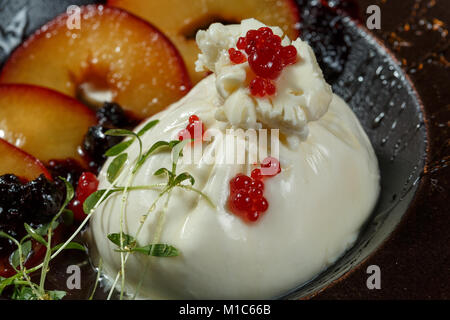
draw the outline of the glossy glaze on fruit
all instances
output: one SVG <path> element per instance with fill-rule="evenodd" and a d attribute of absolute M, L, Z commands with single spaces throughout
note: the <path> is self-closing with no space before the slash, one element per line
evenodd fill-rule
<path fill-rule="evenodd" d="M 200 73 L 195 71 L 194 64 L 199 51 L 195 41 L 195 37 L 197 30 L 206 30 L 211 23 L 218 22 L 229 24 L 239 23 L 243 20 L 249 18 L 255 18 L 271 26 L 279 26 L 292 40 L 298 36 L 298 28 L 299 16 L 297 6 L 294 0 L 208 0 L 200 1 L 168 0 L 164 1 L 152 0 L 145 1 L 125 0 L 109 0 L 108 4 L 125 9 L 151 22 L 163 31 L 174 43 L 182 55 L 194 84 L 201 80 L 207 73 Z"/>
<path fill-rule="evenodd" d="M 191 85 L 184 63 L 177 50 L 165 36 L 150 24 L 120 9 L 101 6 L 90 5 L 81 8 L 81 29 L 68 30 L 66 24 L 68 17 L 64 14 L 49 22 L 28 39 L 13 53 L 5 64 L 0 76 L 0 83 L 24 83 L 42 86 L 53 89 L 73 97 L 79 97 L 90 103 L 97 99 L 100 104 L 110 99 L 121 104 L 123 108 L 141 119 L 160 111 L 169 104 L 179 99 L 189 91 Z"/>
<path fill-rule="evenodd" d="M 51 90 L 35 86 L 15 84 L 2 85 L 0 87 L 0 132 L 5 140 L 34 156 L 44 163 L 54 159 L 61 159 L 72 158 L 82 163 L 84 160 L 79 151 L 88 128 L 96 124 L 95 113 L 89 108 L 72 98 Z"/>

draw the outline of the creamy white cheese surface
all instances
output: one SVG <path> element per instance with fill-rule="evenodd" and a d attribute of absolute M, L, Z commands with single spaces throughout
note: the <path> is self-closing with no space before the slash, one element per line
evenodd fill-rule
<path fill-rule="evenodd" d="M 379 174 L 377 160 L 369 140 L 354 114 L 342 99 L 333 94 L 324 80 L 309 46 L 300 40 L 294 41 L 304 65 L 288 67 L 279 78 L 280 96 L 268 102 L 252 99 L 252 104 L 246 105 L 237 103 L 249 96 L 244 82 L 237 81 L 234 72 L 226 71 L 237 66 L 219 66 L 224 47 L 236 45 L 232 41 L 247 28 L 254 29 L 255 20 L 250 20 L 239 26 L 220 26 L 215 24 L 205 33 L 199 33 L 197 39 L 203 53 L 197 65 L 216 72 L 199 83 L 182 99 L 148 120 L 160 119 L 159 123 L 143 136 L 143 149 L 147 151 L 156 141 L 177 139 L 178 132 L 187 126 L 189 116 L 195 114 L 201 119 L 207 129 L 225 133 L 228 128 L 258 128 L 258 123 L 265 127 L 280 129 L 279 156 L 282 172 L 274 177 L 266 179 L 264 195 L 269 203 L 269 208 L 256 223 L 247 223 L 228 210 L 229 182 L 237 173 L 251 174 L 254 164 L 224 164 L 225 153 L 217 152 L 223 144 L 223 139 L 212 139 L 203 143 L 203 156 L 193 164 L 180 162 L 177 172 L 190 172 L 195 179 L 195 187 L 208 195 L 215 204 L 215 208 L 195 192 L 179 188 L 173 190 L 169 199 L 163 197 L 148 216 L 137 239 L 140 245 L 155 243 L 155 235 L 160 234 L 156 242 L 171 244 L 181 252 L 179 256 L 166 258 L 150 257 L 138 253 L 130 255 L 126 267 L 126 292 L 133 295 L 140 282 L 139 298 L 162 299 L 258 299 L 271 298 L 284 293 L 309 280 L 336 260 L 353 244 L 363 223 L 371 213 L 379 194 Z M 121 265 L 117 246 L 107 239 L 108 234 L 120 232 L 120 221 L 123 216 L 123 232 L 135 236 L 144 216 L 159 194 L 157 190 L 134 190 L 129 192 L 126 204 L 122 212 L 122 194 L 113 195 L 99 207 L 93 215 L 89 231 L 91 249 L 95 258 L 102 258 L 104 275 L 114 280 Z M 167 179 L 153 175 L 160 167 L 171 168 L 171 152 L 162 151 L 150 156 L 132 182 L 133 186 L 164 183 Z M 127 151 L 130 158 L 116 185 L 125 186 L 129 180 L 129 169 L 138 156 L 139 148 L 136 142 Z M 110 187 L 105 174 L 112 159 L 108 159 L 100 174 L 100 190 Z M 310 97 L 292 96 L 288 91 L 295 86 Z M 285 111 L 277 115 L 277 108 L 289 108 L 296 112 Z M 291 136 L 301 137 L 298 143 L 289 143 Z M 220 35 L 227 32 L 233 36 L 223 38 L 223 44 Z M 237 94 L 241 96 L 234 104 L 231 99 Z M 271 103 L 265 113 L 263 103 Z M 248 108 L 254 110 L 244 112 L 238 108 Z M 229 85 L 226 78 L 237 85 Z"/>

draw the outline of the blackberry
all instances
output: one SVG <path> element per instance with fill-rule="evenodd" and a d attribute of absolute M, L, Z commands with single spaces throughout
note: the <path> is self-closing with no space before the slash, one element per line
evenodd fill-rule
<path fill-rule="evenodd" d="M 1 230 L 17 238 L 21 238 L 25 235 L 24 222 L 34 226 L 49 222 L 62 206 L 65 196 L 65 187 L 54 182 L 49 181 L 44 175 L 41 175 L 35 180 L 25 183 L 19 178 L 9 174 L 0 176 L 0 230 Z M 9 240 L 0 238 L 0 256 L 2 256 L 15 247 Z"/>
<path fill-rule="evenodd" d="M 119 104 L 105 102 L 102 108 L 98 109 L 96 113 L 98 123 L 96 126 L 90 127 L 84 139 L 83 148 L 86 154 L 91 160 L 89 164 L 90 171 L 98 171 L 106 160 L 104 153 L 110 148 L 121 141 L 123 138 L 104 135 L 108 129 L 119 128 L 131 129 L 138 124 L 138 121 L 123 110 Z"/>
<path fill-rule="evenodd" d="M 101 166 L 107 158 L 103 155 L 108 149 L 117 144 L 120 143 L 123 138 L 114 136 L 105 135 L 105 132 L 110 129 L 101 125 L 96 126 L 90 127 L 87 133 L 84 138 L 83 147 L 88 156 L 93 160 Z"/>
<path fill-rule="evenodd" d="M 116 103 L 105 102 L 102 108 L 98 109 L 96 113 L 98 124 L 106 127 L 110 127 L 125 128 L 132 127 L 135 125 L 135 121 L 129 117 L 127 115 L 120 105 Z"/>
<path fill-rule="evenodd" d="M 46 166 L 48 170 L 54 179 L 56 183 L 60 184 L 63 183 L 58 177 L 63 177 L 76 189 L 79 178 L 85 170 L 76 160 L 68 158 L 70 159 L 58 160 L 50 160 Z"/>

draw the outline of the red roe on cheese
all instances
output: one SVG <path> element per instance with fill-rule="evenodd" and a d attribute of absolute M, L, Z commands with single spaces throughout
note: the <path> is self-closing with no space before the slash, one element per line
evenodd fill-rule
<path fill-rule="evenodd" d="M 185 138 L 189 139 L 193 139 L 197 140 L 197 138 L 202 138 L 205 131 L 205 129 L 204 125 L 197 115 L 193 115 L 189 117 L 189 122 L 186 128 L 180 131 L 178 135 L 178 139 L 182 142 Z M 200 137 L 196 137 L 196 132 L 197 134 Z"/>
<path fill-rule="evenodd" d="M 276 92 L 276 87 L 272 81 L 278 78 L 285 67 L 295 63 L 297 59 L 297 51 L 295 47 L 291 45 L 286 46 L 282 46 L 280 36 L 273 34 L 272 30 L 268 27 L 262 27 L 256 30 L 249 30 L 244 37 L 239 38 L 236 45 L 237 51 L 234 47 L 229 49 L 229 53 L 230 59 L 233 63 L 238 64 L 248 61 L 250 68 L 256 76 L 250 83 L 250 91 L 253 96 L 273 96 Z"/>
<path fill-rule="evenodd" d="M 274 176 L 281 171 L 279 161 L 274 158 L 270 157 L 264 160 L 261 167 L 262 169 L 257 168 L 252 171 L 250 176 L 239 174 L 230 180 L 229 186 L 230 188 L 230 194 L 228 200 L 228 206 L 231 211 L 242 218 L 246 221 L 253 222 L 257 221 L 262 214 L 267 211 L 269 204 L 267 200 L 264 196 L 264 178 Z M 263 174 L 265 170 L 267 174 Z"/>

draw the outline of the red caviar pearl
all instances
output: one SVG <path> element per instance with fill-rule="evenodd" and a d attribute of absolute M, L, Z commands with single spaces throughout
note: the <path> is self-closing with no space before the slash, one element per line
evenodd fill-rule
<path fill-rule="evenodd" d="M 251 176 L 252 178 L 256 180 L 258 180 L 262 179 L 261 170 L 257 168 L 253 170 L 252 169 Z"/>
<path fill-rule="evenodd" d="M 250 91 L 253 96 L 258 96 L 263 97 L 266 95 L 272 95 L 276 93 L 276 88 L 275 86 L 270 80 L 259 77 L 257 77 L 251 81 L 249 87 Z"/>
<path fill-rule="evenodd" d="M 190 139 L 190 134 L 187 129 L 182 129 L 178 134 L 178 139 L 179 141 L 183 141 L 185 139 L 183 138 Z"/>
<path fill-rule="evenodd" d="M 261 167 L 263 168 L 262 173 L 263 175 L 268 176 L 274 176 L 281 172 L 281 167 L 279 162 L 276 158 L 270 157 L 266 157 L 262 162 Z"/>
<path fill-rule="evenodd" d="M 252 211 L 248 213 L 247 214 L 247 219 L 252 222 L 253 222 L 257 221 L 260 216 L 260 213 L 256 211 Z"/>
<path fill-rule="evenodd" d="M 251 81 L 249 87 L 250 91 L 253 96 L 259 96 L 263 97 L 265 94 L 265 88 L 266 84 L 265 79 L 258 77 L 257 77 Z"/>
<path fill-rule="evenodd" d="M 187 139 L 192 139 L 201 140 L 205 131 L 205 129 L 204 125 L 197 115 L 191 115 L 189 118 L 189 123 L 186 128 L 181 130 L 178 134 L 178 140 L 182 141 L 186 138 Z"/>
<path fill-rule="evenodd" d="M 294 64 L 296 61 L 297 55 L 297 51 L 295 47 L 291 45 L 281 48 L 281 50 L 280 54 L 283 60 L 283 64 L 286 65 Z"/>
<path fill-rule="evenodd" d="M 239 174 L 241 175 L 238 175 L 230 181 L 230 185 L 233 190 L 244 189 L 246 189 L 251 184 L 252 180 L 251 178 L 245 175 Z"/>
<path fill-rule="evenodd" d="M 266 45 L 271 48 L 276 49 L 281 49 L 281 39 L 278 35 L 274 35 L 272 36 L 266 40 Z M 278 50 L 277 51 L 278 53 Z"/>
<path fill-rule="evenodd" d="M 245 49 L 247 45 L 247 41 L 245 37 L 240 37 L 237 42 L 236 47 L 241 50 L 244 50 Z"/>
<path fill-rule="evenodd" d="M 247 60 L 246 56 L 240 51 L 233 48 L 231 48 L 228 50 L 229 56 L 231 61 L 236 64 L 240 64 L 246 62 Z"/>
<path fill-rule="evenodd" d="M 198 116 L 197 115 L 193 115 L 189 117 L 189 123 L 193 123 L 198 121 L 200 120 Z"/>
<path fill-rule="evenodd" d="M 249 194 L 250 198 L 254 201 L 255 201 L 260 198 L 263 197 L 263 191 L 261 189 L 257 188 L 252 188 L 251 190 L 250 188 Z"/>
<path fill-rule="evenodd" d="M 74 199 L 69 206 L 69 209 L 71 209 L 74 215 L 74 220 L 82 222 L 87 216 L 84 212 L 83 208 L 83 204 L 86 199 L 93 193 L 97 190 L 99 182 L 96 176 L 92 173 L 88 172 L 83 172 L 79 179 L 78 184 L 75 195 L 76 195 Z"/>
<path fill-rule="evenodd" d="M 258 189 L 262 191 L 264 191 L 264 183 L 262 181 L 258 180 L 253 180 L 250 185 L 250 187 Z M 262 174 L 261 177 L 260 179 L 262 179 Z"/>
<path fill-rule="evenodd" d="M 276 79 L 280 74 L 282 70 L 282 61 L 276 56 L 276 52 L 273 49 L 267 48 L 260 50 L 251 53 L 248 59 L 250 67 L 255 73 L 257 75 L 264 78 L 272 79 Z"/>
<path fill-rule="evenodd" d="M 271 28 L 267 27 L 262 27 L 258 29 L 259 35 L 262 37 L 268 37 L 273 35 L 273 32 Z"/>
<path fill-rule="evenodd" d="M 259 212 L 263 212 L 267 211 L 268 207 L 268 203 L 266 199 L 263 197 L 262 197 L 255 201 L 254 206 L 254 210 L 255 210 Z"/>
<path fill-rule="evenodd" d="M 82 201 L 82 202 L 94 192 L 97 190 L 99 182 L 94 174 L 90 172 L 85 172 L 83 173 L 82 173 L 79 179 L 78 184 L 76 191 L 78 200 Z"/>
<path fill-rule="evenodd" d="M 266 86 L 266 94 L 270 96 L 274 95 L 276 92 L 276 88 L 274 84 L 270 81 L 267 81 Z"/>
<path fill-rule="evenodd" d="M 248 60 L 250 68 L 258 76 L 250 82 L 249 88 L 252 95 L 261 97 L 274 95 L 276 92 L 276 85 L 269 80 L 274 80 L 279 77 L 284 67 L 295 63 L 297 59 L 297 51 L 295 47 L 291 45 L 283 47 L 281 38 L 273 33 L 272 29 L 268 27 L 262 27 L 257 30 L 249 30 L 244 37 L 240 37 L 237 42 L 236 46 L 239 50 L 232 48 L 229 49 L 230 60 L 234 63 L 239 64 Z M 243 50 L 248 54 L 248 59 L 240 50 Z"/>
<path fill-rule="evenodd" d="M 232 195 L 230 199 L 230 207 L 232 211 L 238 214 L 244 214 L 250 210 L 253 204 L 252 200 L 245 191 L 246 190 L 240 190 L 240 191 Z"/>

